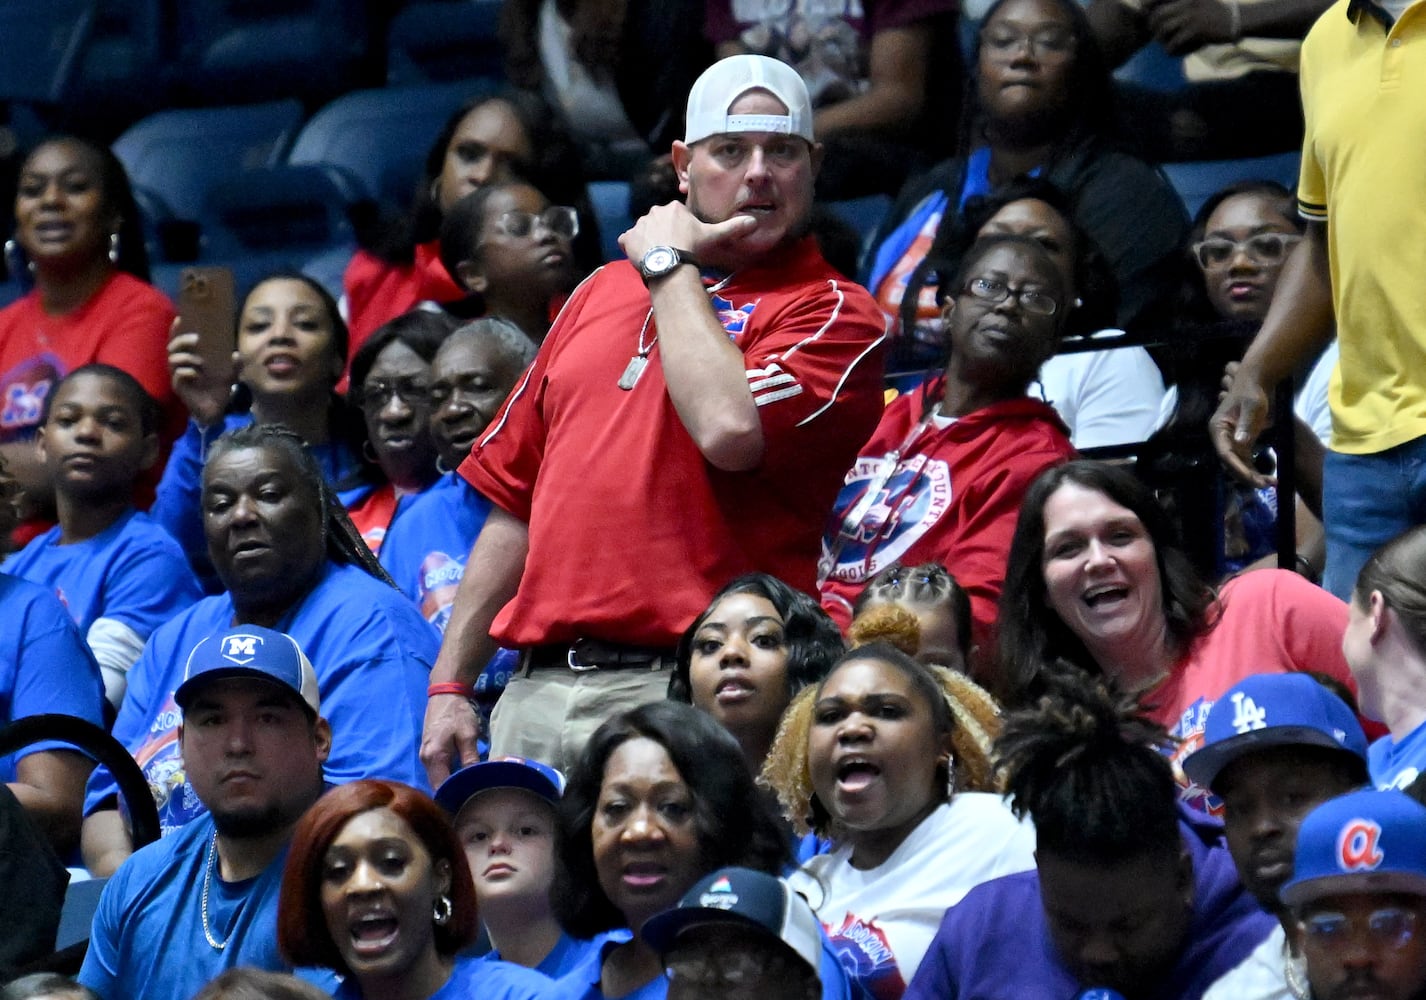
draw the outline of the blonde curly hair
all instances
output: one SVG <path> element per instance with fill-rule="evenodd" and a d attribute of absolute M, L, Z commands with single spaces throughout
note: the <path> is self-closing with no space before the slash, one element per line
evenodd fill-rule
<path fill-rule="evenodd" d="M 838 839 L 836 823 L 816 801 L 810 775 L 809 740 L 815 706 L 822 684 L 803 689 L 784 712 L 776 736 L 761 773 L 760 782 L 774 791 L 785 815 L 800 835 L 810 832 Z M 999 778 L 993 767 L 991 748 L 1001 729 L 1000 707 L 993 697 L 963 674 L 938 665 L 922 665 L 941 692 L 952 721 L 951 736 L 957 790 L 1000 792 Z M 872 643 L 886 643 L 912 657 L 920 647 L 919 621 L 914 614 L 896 605 L 882 605 L 870 609 L 854 621 L 849 631 L 853 649 L 833 666 L 858 658 L 857 650 Z"/>

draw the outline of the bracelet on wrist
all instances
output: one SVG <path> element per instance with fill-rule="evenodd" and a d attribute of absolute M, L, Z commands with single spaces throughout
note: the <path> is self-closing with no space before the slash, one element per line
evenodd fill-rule
<path fill-rule="evenodd" d="M 473 700 L 477 697 L 473 686 L 458 682 L 439 682 L 428 685 L 427 698 L 439 695 L 457 695 L 462 696 L 469 700 Z"/>

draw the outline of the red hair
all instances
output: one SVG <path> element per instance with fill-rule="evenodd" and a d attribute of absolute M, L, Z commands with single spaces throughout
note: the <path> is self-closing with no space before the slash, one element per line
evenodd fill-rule
<path fill-rule="evenodd" d="M 434 863 L 443 860 L 450 864 L 452 917 L 444 926 L 434 926 L 435 948 L 443 956 L 453 956 L 475 940 L 478 932 L 477 898 L 463 847 L 445 812 L 428 796 L 402 783 L 367 778 L 336 787 L 325 793 L 303 816 L 296 828 L 282 879 L 277 926 L 279 949 L 292 965 L 333 968 L 344 975 L 352 975 L 333 939 L 323 912 L 320 895 L 325 854 L 346 824 L 357 815 L 384 807 L 400 817 L 410 826 Z"/>

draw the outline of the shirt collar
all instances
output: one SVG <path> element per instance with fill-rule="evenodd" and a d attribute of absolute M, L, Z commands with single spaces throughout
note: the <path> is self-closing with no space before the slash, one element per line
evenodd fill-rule
<path fill-rule="evenodd" d="M 1376 19 L 1381 25 L 1384 31 L 1390 31 L 1394 23 L 1394 19 L 1389 12 L 1371 0 L 1349 0 L 1346 12 L 1347 18 L 1354 24 L 1358 23 L 1360 15 L 1364 12 Z"/>

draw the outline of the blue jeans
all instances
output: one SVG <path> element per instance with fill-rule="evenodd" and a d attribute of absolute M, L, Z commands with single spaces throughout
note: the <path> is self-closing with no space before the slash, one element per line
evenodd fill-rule
<path fill-rule="evenodd" d="M 1426 522 L 1426 436 L 1372 455 L 1350 455 L 1327 450 L 1323 474 L 1323 511 L 1326 533 L 1326 563 L 1322 586 L 1340 599 L 1349 600 L 1359 571 L 1373 552 L 1408 529 Z"/>

